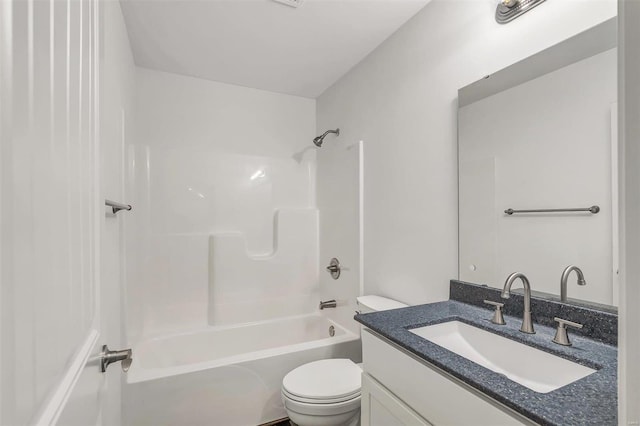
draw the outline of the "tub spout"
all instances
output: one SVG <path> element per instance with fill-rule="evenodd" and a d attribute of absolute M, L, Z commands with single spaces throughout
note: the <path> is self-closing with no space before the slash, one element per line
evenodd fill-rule
<path fill-rule="evenodd" d="M 319 308 L 321 310 L 325 309 L 326 308 L 336 308 L 337 304 L 336 300 L 331 299 L 333 300 L 324 301 L 320 301 Z"/>

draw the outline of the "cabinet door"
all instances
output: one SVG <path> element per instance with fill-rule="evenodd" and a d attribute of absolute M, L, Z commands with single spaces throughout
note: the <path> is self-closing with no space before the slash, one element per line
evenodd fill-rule
<path fill-rule="evenodd" d="M 426 421 L 370 376 L 363 372 L 362 379 L 361 420 L 362 426 L 387 426 L 391 425 L 404 426 L 430 426 L 431 424 Z"/>

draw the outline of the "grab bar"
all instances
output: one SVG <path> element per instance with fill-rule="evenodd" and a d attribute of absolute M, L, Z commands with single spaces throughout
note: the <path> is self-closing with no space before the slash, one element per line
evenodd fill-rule
<path fill-rule="evenodd" d="M 124 204 L 105 199 L 105 205 L 111 207 L 112 207 L 112 211 L 115 215 L 118 211 L 122 210 L 126 210 L 128 211 L 132 210 L 132 206 L 127 204 Z"/>
<path fill-rule="evenodd" d="M 590 207 L 584 208 L 575 208 L 553 209 L 544 209 L 522 210 L 515 210 L 510 208 L 503 211 L 508 215 L 512 215 L 515 213 L 542 213 L 565 212 L 589 212 L 593 214 L 596 214 L 600 211 L 600 207 L 596 205 Z"/>

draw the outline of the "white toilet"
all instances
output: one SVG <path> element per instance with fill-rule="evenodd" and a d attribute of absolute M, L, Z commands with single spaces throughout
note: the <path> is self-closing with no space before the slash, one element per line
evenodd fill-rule
<path fill-rule="evenodd" d="M 358 426 L 360 421 L 361 377 L 362 370 L 359 365 L 348 359 L 325 359 L 304 364 L 288 373 L 283 379 L 282 396 L 286 410 L 291 421 L 300 426 Z M 359 308 L 361 313 L 371 312 L 406 307 L 407 305 L 393 300 L 378 296 L 370 295 L 357 298 Z"/>

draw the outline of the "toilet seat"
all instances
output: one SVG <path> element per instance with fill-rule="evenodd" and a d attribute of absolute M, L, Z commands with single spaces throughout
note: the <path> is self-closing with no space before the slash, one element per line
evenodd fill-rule
<path fill-rule="evenodd" d="M 305 404 L 338 404 L 359 398 L 361 390 L 361 368 L 349 359 L 325 359 L 303 365 L 291 371 L 284 377 L 282 391 L 284 397 Z"/>
<path fill-rule="evenodd" d="M 298 413 L 315 416 L 324 416 L 341 415 L 359 410 L 361 402 L 361 395 L 343 402 L 329 404 L 313 403 L 305 403 L 290 399 L 283 395 L 283 401 L 286 409 Z"/>
<path fill-rule="evenodd" d="M 292 394 L 286 390 L 282 389 L 283 396 L 290 400 L 302 403 L 309 404 L 333 404 L 351 401 L 355 398 L 359 398 L 361 394 L 360 390 L 352 394 L 341 397 L 321 399 L 317 398 L 307 398 L 301 397 L 297 395 Z"/>

